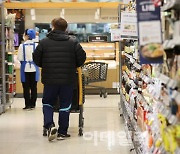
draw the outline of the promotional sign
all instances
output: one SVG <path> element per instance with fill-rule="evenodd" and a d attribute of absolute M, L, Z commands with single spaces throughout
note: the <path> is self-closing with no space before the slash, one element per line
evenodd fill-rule
<path fill-rule="evenodd" d="M 111 32 L 111 41 L 118 41 L 122 40 L 121 37 L 121 30 L 119 29 L 112 29 Z"/>
<path fill-rule="evenodd" d="M 137 39 L 137 14 L 134 12 L 122 12 L 121 15 L 121 38 L 124 39 Z"/>
<path fill-rule="evenodd" d="M 162 42 L 161 23 L 160 10 L 160 6 L 155 6 L 152 0 L 137 0 L 137 10 L 138 28 L 139 40 L 140 50 L 140 64 L 162 63 L 163 63 L 163 54 L 164 52 L 162 46 Z"/>

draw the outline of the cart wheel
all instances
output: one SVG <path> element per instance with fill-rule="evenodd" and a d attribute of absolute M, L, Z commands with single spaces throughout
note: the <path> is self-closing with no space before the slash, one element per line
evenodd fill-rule
<path fill-rule="evenodd" d="M 79 136 L 83 136 L 83 131 L 81 127 L 79 130 Z"/>
<path fill-rule="evenodd" d="M 104 98 L 107 98 L 107 92 L 106 92 L 103 94 Z"/>
<path fill-rule="evenodd" d="M 101 98 L 103 94 L 101 93 L 103 92 L 100 92 L 100 96 Z"/>

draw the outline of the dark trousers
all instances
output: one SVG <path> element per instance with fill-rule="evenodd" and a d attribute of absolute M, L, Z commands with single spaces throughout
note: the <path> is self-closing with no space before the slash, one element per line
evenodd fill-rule
<path fill-rule="evenodd" d="M 54 124 L 53 116 L 54 110 L 53 106 L 55 106 L 55 104 L 59 99 L 59 103 L 58 101 L 60 107 L 59 111 L 59 115 L 58 124 L 59 124 L 58 133 L 63 134 L 67 134 L 68 129 L 69 125 L 69 120 L 70 110 L 72 102 L 73 90 L 73 86 L 71 85 L 44 85 L 43 99 L 42 100 L 43 106 L 44 122 L 44 126 L 47 130 L 51 125 L 55 125 Z M 56 98 L 60 98 L 58 99 Z"/>
<path fill-rule="evenodd" d="M 31 107 L 35 106 L 34 107 L 36 106 L 37 94 L 37 81 L 35 81 L 35 72 L 25 72 L 25 80 L 26 78 L 25 82 L 22 82 L 23 89 L 23 93 L 25 101 L 25 107 Z"/>

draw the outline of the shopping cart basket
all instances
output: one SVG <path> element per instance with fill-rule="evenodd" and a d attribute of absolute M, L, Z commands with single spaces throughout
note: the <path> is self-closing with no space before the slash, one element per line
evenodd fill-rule
<path fill-rule="evenodd" d="M 73 93 L 72 105 L 71 109 L 71 113 L 79 113 L 79 136 L 82 136 L 83 134 L 84 121 L 83 112 L 83 105 L 85 101 L 85 88 L 84 75 L 82 73 L 82 69 L 80 68 L 77 69 L 76 77 L 76 81 L 77 81 L 74 86 Z M 57 97 L 57 100 L 54 105 L 54 112 L 59 112 L 59 108 L 60 108 L 59 104 L 59 100 Z M 45 129 L 43 129 L 43 136 L 47 136 L 47 130 Z"/>
<path fill-rule="evenodd" d="M 100 90 L 100 97 L 104 96 L 105 99 L 107 96 L 107 92 L 105 87 L 97 86 L 90 85 L 91 83 L 98 82 L 106 81 L 107 75 L 108 64 L 101 62 L 88 62 L 83 65 L 83 72 L 85 80 L 85 85 L 90 87 L 97 88 Z"/>

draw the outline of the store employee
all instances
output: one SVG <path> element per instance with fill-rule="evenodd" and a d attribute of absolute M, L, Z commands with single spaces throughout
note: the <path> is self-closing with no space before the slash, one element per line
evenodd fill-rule
<path fill-rule="evenodd" d="M 22 85 L 23 87 L 23 93 L 25 101 L 25 107 L 22 109 L 27 110 L 35 108 L 36 104 L 37 96 L 37 83 L 39 79 L 39 69 L 33 61 L 32 54 L 34 51 L 37 45 L 33 40 L 36 36 L 36 32 L 32 29 L 26 29 L 23 38 L 24 39 L 24 43 L 20 44 L 18 51 L 18 60 L 20 61 L 21 65 L 20 72 Z"/>

